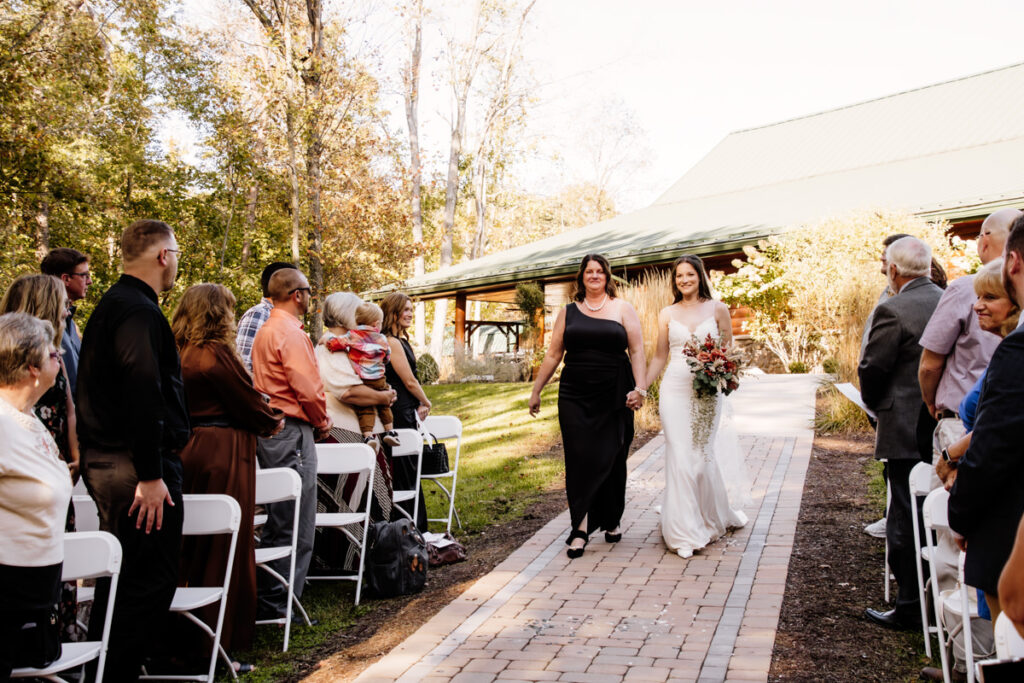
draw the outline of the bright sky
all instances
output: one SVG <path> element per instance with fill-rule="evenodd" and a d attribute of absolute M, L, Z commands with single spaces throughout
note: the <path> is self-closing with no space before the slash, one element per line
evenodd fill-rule
<path fill-rule="evenodd" d="M 519 175 L 528 189 L 547 193 L 567 182 L 583 181 L 592 168 L 582 150 L 586 143 L 586 122 L 610 101 L 632 114 L 647 136 L 638 146 L 648 164 L 619 181 L 619 209 L 627 210 L 648 205 L 731 131 L 804 115 L 1024 61 L 1024 42 L 1015 34 L 1024 23 L 1024 3 L 1007 0 L 954 1 L 862 0 L 855 2 L 796 0 L 733 0 L 729 3 L 686 0 L 537 0 L 525 46 L 525 57 L 541 86 L 529 117 L 534 160 Z M 425 32 L 421 143 L 432 170 L 442 175 L 447 156 L 449 107 L 436 56 L 441 44 L 439 27 L 451 25 L 442 18 L 473 0 L 425 0 L 435 11 L 434 25 Z M 354 29 L 349 38 L 364 36 L 383 50 L 385 66 L 394 78 L 406 57 L 395 24 L 387 27 L 394 3 L 384 0 L 364 0 L 377 10 L 364 33 Z M 383 102 L 392 111 L 392 131 L 406 132 L 401 94 L 392 89 Z M 349 0 L 329 0 L 328 7 L 343 12 Z M 186 0 L 187 13 L 198 13 L 199 0 Z"/>

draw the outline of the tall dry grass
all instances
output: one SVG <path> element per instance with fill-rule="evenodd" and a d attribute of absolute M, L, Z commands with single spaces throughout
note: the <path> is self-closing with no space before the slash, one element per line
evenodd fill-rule
<path fill-rule="evenodd" d="M 645 359 L 647 363 L 653 357 L 658 335 L 658 319 L 661 309 L 672 303 L 669 269 L 659 269 L 646 271 L 638 280 L 620 288 L 620 296 L 634 307 L 640 319 L 643 331 Z M 641 409 L 636 414 L 636 425 L 639 429 L 655 431 L 662 429 L 658 412 L 658 392 L 660 380 L 648 388 L 648 398 Z"/>

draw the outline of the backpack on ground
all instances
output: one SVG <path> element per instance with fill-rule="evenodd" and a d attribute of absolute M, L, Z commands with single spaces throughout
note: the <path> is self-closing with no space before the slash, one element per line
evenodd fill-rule
<path fill-rule="evenodd" d="M 393 522 L 378 522 L 371 525 L 364 576 L 365 583 L 374 597 L 383 598 L 419 593 L 424 588 L 428 563 L 428 555 L 424 538 L 409 519 L 401 519 Z"/>

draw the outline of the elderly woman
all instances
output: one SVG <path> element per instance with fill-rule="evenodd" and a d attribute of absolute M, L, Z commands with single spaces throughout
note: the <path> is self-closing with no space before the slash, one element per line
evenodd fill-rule
<path fill-rule="evenodd" d="M 181 453 L 184 478 L 183 493 L 228 494 L 237 500 L 243 512 L 233 564 L 227 610 L 232 618 L 224 620 L 221 639 L 225 649 L 235 652 L 251 649 L 255 629 L 257 590 L 254 535 L 256 452 L 258 436 L 271 436 L 283 427 L 283 413 L 269 406 L 257 390 L 235 347 L 235 296 L 221 284 L 197 284 L 186 290 L 172 318 L 172 328 L 181 358 L 182 373 L 192 429 L 190 440 Z M 209 586 L 223 581 L 229 545 L 226 536 L 186 538 L 183 546 L 180 578 L 184 585 Z M 217 612 L 213 606 L 202 615 L 208 624 L 215 627 Z M 209 647 L 207 638 L 201 637 L 193 651 L 201 652 Z M 246 669 L 244 665 L 235 664 L 238 670 Z"/>
<path fill-rule="evenodd" d="M 315 352 L 326 396 L 327 411 L 333 423 L 328 440 L 340 443 L 363 443 L 364 439 L 353 406 L 392 405 L 396 395 L 394 390 L 379 391 L 364 384 L 345 352 L 332 352 L 321 342 L 316 347 Z M 355 568 L 356 556 L 342 534 L 326 530 L 318 530 L 313 566 L 319 571 Z M 322 342 L 332 337 L 342 336 L 350 329 L 355 328 L 355 311 L 363 301 L 352 292 L 336 292 L 325 298 L 323 317 L 326 330 Z M 355 477 L 335 478 L 321 477 L 318 489 L 319 503 L 331 511 L 351 511 L 361 498 L 361 487 Z M 393 490 L 390 464 L 383 448 L 377 447 L 377 467 L 374 477 L 374 490 L 371 499 L 371 516 L 374 521 L 387 521 L 391 519 Z M 379 418 L 375 418 L 373 434 L 381 434 L 384 430 Z"/>
<path fill-rule="evenodd" d="M 412 323 L 414 307 L 411 299 L 402 292 L 392 292 L 381 301 L 384 318 L 382 331 L 387 337 L 391 350 L 391 358 L 386 367 L 386 379 L 398 394 L 392 411 L 396 428 L 418 429 L 418 423 L 429 415 L 432 405 L 418 380 L 416 358 L 409 340 L 408 331 Z M 400 490 L 408 490 L 416 487 L 416 469 L 410 457 L 393 461 L 394 486 Z M 422 489 L 419 494 L 417 527 L 425 532 L 428 528 L 426 508 Z M 407 501 L 403 505 L 411 517 L 413 510 L 413 501 Z"/>
<path fill-rule="evenodd" d="M 50 323 L 55 331 L 53 343 L 60 350 L 67 317 L 70 313 L 65 285 L 57 277 L 41 274 L 27 274 L 17 278 L 12 282 L 0 303 L 0 314 L 18 312 L 28 314 Z M 56 443 L 61 458 L 69 468 L 73 481 L 77 480 L 79 467 L 79 448 L 76 431 L 75 411 L 67 369 L 61 357 L 60 369 L 53 384 L 34 405 L 34 413 L 45 426 Z M 66 640 L 83 640 L 85 635 L 77 625 L 77 582 L 68 582 L 63 585 L 59 618 L 63 635 Z M 65 525 L 65 532 L 75 532 L 74 507 L 69 505 Z"/>
<path fill-rule="evenodd" d="M 529 402 L 529 412 L 533 417 L 539 412 L 542 390 L 564 357 L 565 363 L 559 386 L 558 412 L 565 456 L 566 488 L 571 520 L 571 531 L 566 541 L 568 558 L 580 558 L 593 530 L 604 529 L 606 542 L 613 543 L 622 539 L 619 527 L 624 509 L 628 451 L 634 435 L 633 410 L 640 408 L 646 395 L 646 366 L 641 323 L 633 306 L 618 297 L 608 260 L 598 254 L 588 254 L 581 260 L 572 301 L 558 314 L 549 347 L 538 373 Z"/>
<path fill-rule="evenodd" d="M 42 666 L 57 658 L 56 648 L 46 648 L 47 644 L 61 642 L 56 617 L 60 598 L 64 527 L 73 485 L 67 466 L 60 458 L 57 446 L 46 428 L 32 412 L 33 406 L 54 383 L 61 367 L 52 324 L 24 313 L 0 314 L 0 435 L 0 537 L 3 541 L 0 545 L 0 680 L 7 680 L 12 668 L 20 666 Z"/>

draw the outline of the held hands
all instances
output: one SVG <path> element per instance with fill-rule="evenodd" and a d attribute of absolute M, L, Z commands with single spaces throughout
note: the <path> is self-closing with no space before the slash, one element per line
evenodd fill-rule
<path fill-rule="evenodd" d="M 945 490 L 949 491 L 956 479 L 957 473 L 957 468 L 953 465 L 941 459 L 939 459 L 935 467 L 935 470 L 937 475 L 943 483 Z"/>
<path fill-rule="evenodd" d="M 626 407 L 634 411 L 638 410 L 643 406 L 644 400 L 644 396 L 637 390 L 635 389 L 626 395 Z"/>
<path fill-rule="evenodd" d="M 162 528 L 163 508 L 164 501 L 169 505 L 174 506 L 168 490 L 162 479 L 156 479 L 147 481 L 139 481 L 136 488 L 134 501 L 129 510 L 129 517 L 138 510 L 136 528 L 140 529 L 145 523 L 145 533 L 149 534 L 154 527 L 158 531 Z"/>
<path fill-rule="evenodd" d="M 421 421 L 426 419 L 430 412 L 433 405 L 428 401 L 427 403 L 421 403 L 417 408 L 417 415 Z"/>
<path fill-rule="evenodd" d="M 320 428 L 314 429 L 314 441 L 320 441 L 324 439 L 329 435 L 332 426 L 332 422 L 329 418 L 326 425 Z"/>

